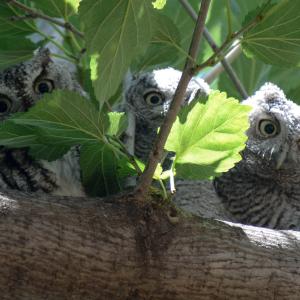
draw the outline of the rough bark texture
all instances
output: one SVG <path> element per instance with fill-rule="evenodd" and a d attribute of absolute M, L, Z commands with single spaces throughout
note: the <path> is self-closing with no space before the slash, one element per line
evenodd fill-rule
<path fill-rule="evenodd" d="M 171 207 L 163 208 L 158 204 L 148 205 L 141 207 L 130 202 L 125 197 L 117 199 L 76 199 L 26 195 L 9 192 L 0 198 L 0 299 L 55 299 L 165 299 L 299 299 L 300 291 L 300 233 L 289 231 L 277 231 L 240 225 L 178 214 Z"/>

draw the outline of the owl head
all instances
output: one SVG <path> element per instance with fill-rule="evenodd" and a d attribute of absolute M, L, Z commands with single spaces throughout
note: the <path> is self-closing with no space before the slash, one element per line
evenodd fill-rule
<path fill-rule="evenodd" d="M 51 59 L 49 50 L 45 48 L 40 48 L 32 59 L 18 64 L 0 71 L 0 120 L 3 120 L 7 118 L 12 114 L 16 112 L 25 111 L 39 100 L 46 93 L 50 93 L 55 89 L 65 89 L 77 91 L 81 90 L 80 86 L 72 77 L 72 76 L 68 70 Z"/>
<path fill-rule="evenodd" d="M 133 76 L 129 75 L 125 82 L 125 104 L 129 110 L 134 112 L 137 118 L 154 126 L 160 126 L 169 108 L 182 73 L 179 71 L 172 68 L 166 68 L 138 74 Z M 204 95 L 206 96 L 209 92 L 209 86 L 201 79 L 194 78 L 190 82 L 187 89 L 184 100 L 183 105 L 186 104 L 198 96 Z"/>
<path fill-rule="evenodd" d="M 243 154 L 243 160 L 247 165 L 249 169 L 258 172 L 265 177 L 284 176 L 284 174 L 293 172 L 300 173 L 300 107 L 291 101 L 287 100 L 282 90 L 272 83 L 266 83 L 252 96 L 245 100 L 243 104 L 252 106 L 252 110 L 249 117 L 250 126 L 247 132 L 248 138 L 245 150 Z"/>

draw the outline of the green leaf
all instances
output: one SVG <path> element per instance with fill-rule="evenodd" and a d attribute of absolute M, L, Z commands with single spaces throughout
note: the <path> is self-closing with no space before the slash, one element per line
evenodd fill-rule
<path fill-rule="evenodd" d="M 167 0 L 154 0 L 156 1 L 152 2 L 153 7 L 157 9 L 163 9 L 166 4 Z"/>
<path fill-rule="evenodd" d="M 27 147 L 28 145 L 36 143 L 37 138 L 33 128 L 28 126 L 23 126 L 15 124 L 11 121 L 9 120 L 0 124 L 0 145 L 3 146 L 11 147 L 16 148 Z"/>
<path fill-rule="evenodd" d="M 24 15 L 24 12 L 7 4 L 0 3 L 0 41 L 1 39 L 0 48 L 0 68 L 5 68 L 9 66 L 26 60 L 32 57 L 33 51 L 38 47 L 27 38 L 28 36 L 36 31 L 35 23 L 31 20 L 17 19 L 13 19 L 19 15 Z"/>
<path fill-rule="evenodd" d="M 165 148 L 169 151 L 176 151 L 175 164 L 176 172 L 179 177 L 190 179 L 210 179 L 215 176 L 232 168 L 241 158 L 239 152 L 244 148 L 247 137 L 244 133 L 248 127 L 248 114 L 250 107 L 244 105 L 240 105 L 234 98 L 227 98 L 225 93 L 216 91 L 211 93 L 206 103 L 202 105 L 201 100 L 193 101 L 192 104 L 183 108 L 172 129 Z M 180 122 L 186 119 L 185 123 Z"/>
<path fill-rule="evenodd" d="M 265 14 L 260 22 L 245 33 L 242 42 L 242 47 L 247 55 L 256 57 L 268 64 L 272 64 L 282 66 L 291 66 L 300 65 L 300 18 L 299 14 L 300 6 L 300 1 L 282 0 L 277 4 L 273 5 Z"/>
<path fill-rule="evenodd" d="M 65 19 L 74 14 L 77 13 L 78 8 L 80 0 L 31 0 L 35 5 L 35 7 L 42 10 L 44 14 L 46 14 L 52 17 L 61 17 Z"/>
<path fill-rule="evenodd" d="M 151 22 L 151 14 L 153 10 L 150 0 L 82 0 L 79 8 L 79 12 L 81 20 L 84 25 L 84 32 L 87 44 L 88 52 L 92 56 L 91 65 L 93 83 L 96 97 L 102 104 L 115 94 L 122 80 L 132 61 L 148 44 L 152 35 Z"/>
<path fill-rule="evenodd" d="M 118 175 L 117 169 L 120 162 L 120 158 L 106 145 L 102 143 L 94 143 L 96 144 L 85 145 L 81 147 L 80 154 L 80 161 L 82 173 L 82 178 L 83 184 L 86 190 L 90 196 L 105 196 L 117 193 L 122 189 L 122 184 Z"/>
<path fill-rule="evenodd" d="M 48 144 L 70 146 L 83 143 L 94 142 L 94 140 L 103 141 L 106 124 L 104 118 L 101 118 L 94 105 L 88 100 L 75 92 L 58 90 L 50 94 L 45 95 L 42 101 L 40 101 L 26 113 L 14 117 L 9 119 L 17 124 L 24 125 L 34 126 L 42 129 L 43 137 L 43 143 Z"/>
<path fill-rule="evenodd" d="M 63 156 L 69 149 L 69 147 L 48 145 L 44 145 L 41 140 L 39 136 L 43 136 L 42 132 L 36 128 L 28 126 L 24 126 L 13 123 L 10 119 L 6 121 L 1 123 L 0 126 L 0 145 L 9 148 L 18 148 L 31 147 L 29 152 L 35 159 L 42 159 L 50 161 L 55 160 Z"/>
<path fill-rule="evenodd" d="M 158 13 L 153 15 L 153 22 L 156 24 L 153 35 L 151 39 L 150 44 L 145 53 L 142 57 L 137 57 L 134 64 L 134 68 L 139 71 L 148 69 L 153 67 L 153 66 L 162 68 L 176 64 L 176 61 L 181 57 L 185 57 L 189 54 L 182 48 L 180 34 L 176 26 L 171 19 Z"/>
<path fill-rule="evenodd" d="M 23 11 L 12 6 L 8 4 L 3 3 L 3 0 L 0 4 L 0 36 L 1 42 L 5 38 L 21 38 L 29 35 L 30 34 L 34 33 L 36 28 L 35 23 L 31 20 L 26 19 L 26 20 L 22 19 L 14 20 L 13 18 L 17 15 L 24 15 Z"/>
<path fill-rule="evenodd" d="M 66 146 L 56 146 L 39 144 L 33 145 L 35 144 L 30 144 L 30 147 L 29 154 L 36 159 L 41 160 L 39 159 L 50 161 L 54 161 L 60 158 L 69 151 L 70 147 Z"/>
<path fill-rule="evenodd" d="M 37 45 L 33 43 L 29 40 L 25 38 L 20 37 L 18 38 L 5 38 L 1 39 L 0 48 L 0 68 L 5 68 L 10 66 L 27 60 L 31 58 L 33 55 L 34 50 L 37 48 Z"/>

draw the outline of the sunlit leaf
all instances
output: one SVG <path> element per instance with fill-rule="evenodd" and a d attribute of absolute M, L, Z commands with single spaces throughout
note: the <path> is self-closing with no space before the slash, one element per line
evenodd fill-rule
<path fill-rule="evenodd" d="M 159 9 L 163 9 L 166 4 L 167 0 L 154 0 L 156 1 L 152 2 L 154 8 Z"/>
<path fill-rule="evenodd" d="M 300 18 L 299 14 L 300 6 L 300 2 L 291 0 L 282 0 L 270 8 L 264 15 L 262 21 L 258 22 L 258 24 L 250 29 L 244 36 L 242 41 L 242 45 L 247 55 L 254 56 L 268 64 L 272 64 L 282 66 L 291 66 L 300 65 Z"/>
<path fill-rule="evenodd" d="M 168 151 L 172 151 L 176 152 L 175 163 L 176 172 L 179 177 L 194 179 L 207 179 L 219 175 L 233 167 L 241 158 L 239 153 L 245 146 L 246 137 L 245 132 L 248 127 L 248 117 L 249 107 L 238 103 L 234 98 L 227 98 L 225 93 L 216 91 L 211 93 L 207 102 L 202 105 L 201 100 L 193 102 L 191 106 L 184 107 L 172 128 L 171 133 L 168 139 L 165 147 Z M 186 120 L 183 124 L 181 120 Z"/>

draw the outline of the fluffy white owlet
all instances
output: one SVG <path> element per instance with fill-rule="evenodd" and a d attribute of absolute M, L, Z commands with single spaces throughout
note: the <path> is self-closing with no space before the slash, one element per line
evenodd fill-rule
<path fill-rule="evenodd" d="M 233 169 L 214 180 L 214 185 L 226 208 L 238 222 L 277 229 L 300 229 L 300 107 L 291 101 L 287 100 L 283 92 L 275 84 L 265 83 L 254 95 L 243 102 L 253 107 L 249 117 L 250 127 L 247 132 L 248 139 L 245 150 L 241 153 L 243 158 Z"/>
<path fill-rule="evenodd" d="M 134 113 L 136 118 L 135 147 L 135 155 L 139 158 L 145 161 L 147 160 L 159 127 L 160 127 L 169 108 L 179 81 L 182 73 L 172 68 L 166 68 L 138 74 L 129 78 L 125 84 L 125 93 L 124 91 L 126 110 Z M 209 86 L 201 79 L 194 78 L 190 82 L 187 89 L 184 100 L 183 105 L 188 103 L 198 96 L 206 96 L 209 92 Z"/>
<path fill-rule="evenodd" d="M 7 188 L 30 192 L 42 192 L 60 195 L 65 195 L 82 196 L 83 192 L 80 180 L 80 172 L 78 156 L 78 151 L 74 148 L 62 158 L 53 162 L 49 162 L 41 160 L 38 161 L 29 156 L 27 149 L 8 149 L 2 146 L 0 149 L 0 188 Z M 51 60 L 49 51 L 41 48 L 31 60 L 15 65 L 0 72 L 0 120 L 5 120 L 15 113 L 25 111 L 39 101 L 45 93 L 49 93 L 55 89 L 66 89 L 76 91 L 84 95 L 83 91 L 79 85 L 72 77 L 70 73 L 63 67 Z"/>

